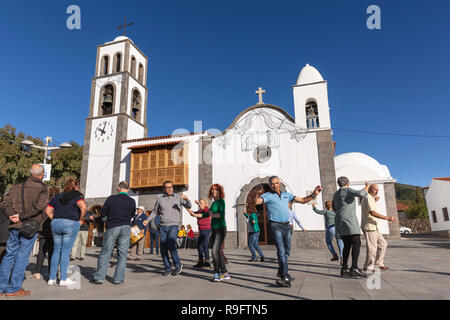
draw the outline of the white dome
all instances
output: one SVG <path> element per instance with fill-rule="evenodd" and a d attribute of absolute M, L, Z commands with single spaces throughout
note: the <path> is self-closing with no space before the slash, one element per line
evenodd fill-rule
<path fill-rule="evenodd" d="M 390 173 L 388 168 L 384 165 L 380 164 L 377 160 L 365 154 L 356 152 L 351 152 L 338 155 L 334 158 L 336 174 L 336 177 L 342 176 L 346 176 L 352 181 L 378 180 L 391 179 Z"/>
<path fill-rule="evenodd" d="M 321 75 L 317 69 L 313 67 L 308 64 L 306 64 L 306 66 L 302 69 L 300 73 L 297 81 L 297 85 L 300 85 L 324 81 L 323 77 Z"/>
<path fill-rule="evenodd" d="M 109 42 L 105 42 L 108 43 L 115 42 L 125 40 L 131 40 L 129 41 L 133 42 L 131 39 L 125 36 L 120 36 L 116 37 L 113 41 Z"/>

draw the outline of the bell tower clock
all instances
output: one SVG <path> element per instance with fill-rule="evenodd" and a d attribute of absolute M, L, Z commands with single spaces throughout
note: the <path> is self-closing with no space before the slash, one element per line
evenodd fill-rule
<path fill-rule="evenodd" d="M 101 203 L 109 196 L 115 193 L 119 181 L 121 166 L 124 160 L 122 156 L 122 141 L 147 137 L 147 104 L 148 90 L 146 85 L 147 79 L 148 58 L 138 49 L 130 38 L 123 36 L 119 36 L 112 41 L 98 46 L 97 51 L 95 74 L 92 80 L 89 116 L 86 120 L 86 125 L 83 152 L 80 188 L 88 204 Z"/>

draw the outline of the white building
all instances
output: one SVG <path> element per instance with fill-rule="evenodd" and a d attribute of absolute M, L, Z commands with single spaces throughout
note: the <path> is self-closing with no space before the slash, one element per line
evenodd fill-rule
<path fill-rule="evenodd" d="M 433 178 L 428 189 L 426 189 L 425 198 L 427 204 L 429 217 L 431 226 L 432 234 L 438 236 L 446 237 L 450 238 L 450 223 L 449 219 L 450 197 L 450 176 L 445 178 Z"/>
<path fill-rule="evenodd" d="M 81 189 L 89 205 L 102 204 L 109 195 L 116 193 L 116 187 L 121 180 L 128 180 L 132 189 L 131 195 L 139 205 L 152 209 L 165 180 L 173 181 L 176 192 L 182 192 L 193 200 L 207 197 L 210 185 L 220 183 L 225 189 L 227 234 L 226 245 L 234 247 L 246 247 L 247 226 L 243 211 L 253 195 L 255 188 L 267 183 L 270 176 L 279 175 L 285 190 L 300 196 L 305 196 L 311 193 L 315 186 L 320 185 L 324 188 L 317 200 L 319 209 L 325 200 L 331 199 L 336 189 L 336 179 L 334 153 L 328 98 L 327 83 L 314 67 L 307 65 L 303 68 L 293 88 L 295 119 L 280 107 L 262 102 L 263 89 L 258 90 L 259 102 L 243 110 L 231 123 L 227 129 L 220 133 L 200 132 L 158 137 L 147 137 L 147 73 L 148 59 L 129 38 L 119 37 L 98 47 L 96 72 L 92 82 L 90 113 L 87 119 L 81 180 Z M 318 247 L 324 245 L 324 224 L 323 217 L 314 213 L 310 205 L 295 204 L 294 209 L 309 233 L 294 232 L 293 243 L 297 245 Z M 272 244 L 273 240 L 267 230 L 268 222 L 264 207 L 261 207 L 261 244 Z M 394 199 L 394 203 L 383 207 L 388 215 L 397 215 L 393 186 L 383 192 L 392 192 L 386 199 Z M 371 168 L 370 164 L 365 171 L 347 171 L 355 183 L 365 179 L 364 174 Z M 184 210 L 181 224 L 190 224 L 197 230 L 196 220 Z M 370 176 L 374 180 L 392 184 L 392 180 L 382 174 Z M 385 233 L 396 234 L 384 228 Z"/>

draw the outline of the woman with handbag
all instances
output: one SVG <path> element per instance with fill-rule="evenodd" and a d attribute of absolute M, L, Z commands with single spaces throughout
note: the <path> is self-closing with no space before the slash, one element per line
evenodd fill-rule
<path fill-rule="evenodd" d="M 51 223 L 51 227 L 54 245 L 52 259 L 51 257 L 50 272 L 48 285 L 52 285 L 56 283 L 56 277 L 59 265 L 60 269 L 60 286 L 69 286 L 75 284 L 72 280 L 67 278 L 67 270 L 69 265 L 70 253 L 77 236 L 80 226 L 84 224 L 84 218 L 87 208 L 83 195 L 79 191 L 79 181 L 74 178 L 71 178 L 65 183 L 64 192 L 55 196 L 48 205 L 45 211 L 49 218 L 52 219 Z"/>

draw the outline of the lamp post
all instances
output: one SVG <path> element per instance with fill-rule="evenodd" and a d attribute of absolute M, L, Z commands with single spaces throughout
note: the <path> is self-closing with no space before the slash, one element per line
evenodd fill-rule
<path fill-rule="evenodd" d="M 52 142 L 52 137 L 48 136 L 44 139 L 46 143 L 45 146 L 39 146 L 35 145 L 33 141 L 29 140 L 23 140 L 21 143 L 30 147 L 35 148 L 42 150 L 44 150 L 44 159 L 43 164 L 47 164 L 47 160 L 50 160 L 50 156 L 49 158 L 48 153 L 50 151 L 59 149 L 64 148 L 70 148 L 73 146 L 70 144 L 65 142 L 56 147 L 49 147 L 49 143 Z"/>

